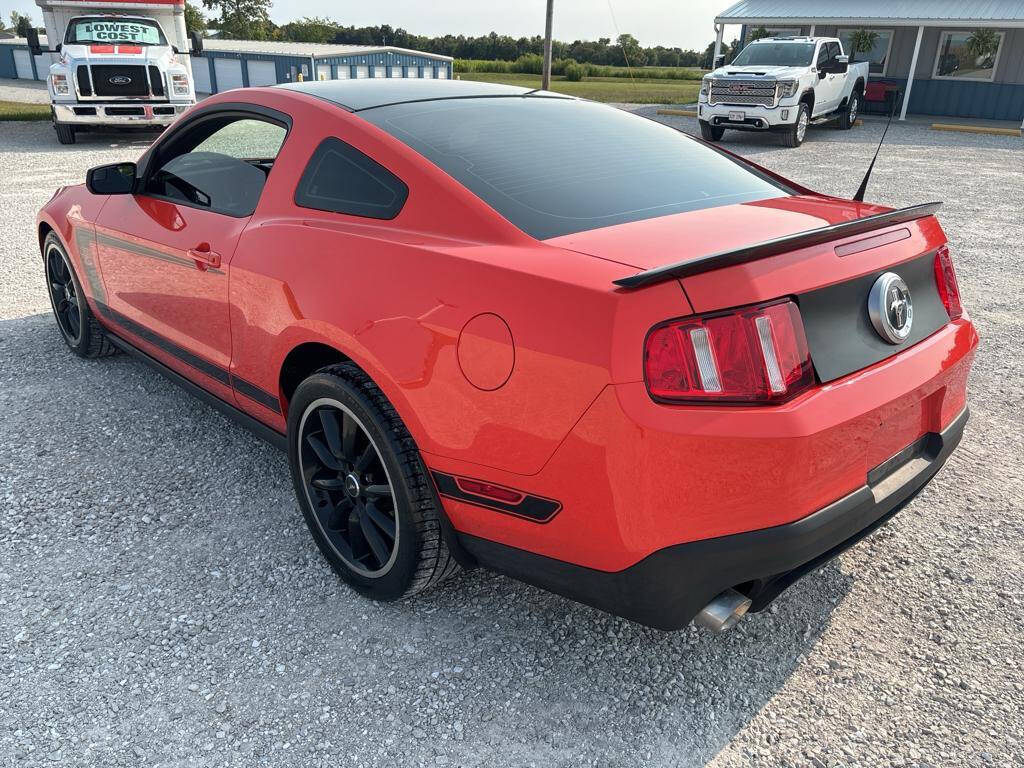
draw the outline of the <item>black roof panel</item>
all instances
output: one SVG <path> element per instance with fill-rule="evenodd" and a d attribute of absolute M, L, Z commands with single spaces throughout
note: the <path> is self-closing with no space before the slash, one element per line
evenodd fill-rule
<path fill-rule="evenodd" d="M 357 111 L 392 104 L 416 101 L 459 98 L 510 97 L 533 94 L 551 97 L 572 98 L 567 96 L 521 87 L 492 83 L 456 80 L 388 78 L 366 78 L 288 83 L 275 86 L 309 94 L 335 103 L 352 111 Z"/>

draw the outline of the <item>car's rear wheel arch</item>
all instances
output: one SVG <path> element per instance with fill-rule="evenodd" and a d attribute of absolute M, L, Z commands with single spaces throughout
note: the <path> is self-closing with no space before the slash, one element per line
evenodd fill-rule
<path fill-rule="evenodd" d="M 41 254 L 45 255 L 44 248 L 46 239 L 50 232 L 55 232 L 54 228 L 50 224 L 45 221 L 39 223 L 38 232 L 38 242 Z"/>
<path fill-rule="evenodd" d="M 329 366 L 352 361 L 350 357 L 330 345 L 320 342 L 306 342 L 296 346 L 288 352 L 282 363 L 279 375 L 279 384 L 282 401 L 288 406 L 298 386 L 313 373 Z"/>

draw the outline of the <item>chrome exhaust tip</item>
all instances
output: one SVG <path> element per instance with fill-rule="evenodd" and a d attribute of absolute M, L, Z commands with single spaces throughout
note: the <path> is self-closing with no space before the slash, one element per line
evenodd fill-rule
<path fill-rule="evenodd" d="M 721 593 L 706 605 L 696 616 L 694 620 L 697 625 L 705 628 L 715 633 L 721 633 L 733 628 L 748 611 L 752 603 L 750 599 L 735 590 L 730 588 Z"/>

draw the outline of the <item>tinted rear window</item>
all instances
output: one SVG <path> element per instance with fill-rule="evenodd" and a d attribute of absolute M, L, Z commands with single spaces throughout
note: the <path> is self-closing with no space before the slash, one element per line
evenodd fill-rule
<path fill-rule="evenodd" d="M 459 99 L 400 104 L 362 111 L 360 116 L 401 140 L 448 173 L 519 228 L 534 237 L 542 239 L 638 220 L 711 207 L 789 195 L 787 190 L 670 127 L 607 106 L 574 100 L 529 97 Z"/>

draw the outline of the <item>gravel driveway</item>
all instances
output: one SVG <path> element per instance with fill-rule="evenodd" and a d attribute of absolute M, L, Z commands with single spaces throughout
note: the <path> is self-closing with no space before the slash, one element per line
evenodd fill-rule
<path fill-rule="evenodd" d="M 933 133 L 919 126 L 896 126 L 883 150 L 867 197 L 897 206 L 944 198 L 940 217 L 950 237 L 965 299 L 983 338 L 972 381 L 972 418 L 963 444 L 934 482 L 891 525 L 791 589 L 771 609 L 717 638 L 692 628 L 672 635 L 652 631 L 478 569 L 412 601 L 378 607 L 341 586 L 315 548 L 292 496 L 285 458 L 127 356 L 85 363 L 66 352 L 48 311 L 32 218 L 57 185 L 81 181 L 88 166 L 139 155 L 142 137 L 88 136 L 72 147 L 59 147 L 48 124 L 0 124 L 0 403 L 0 765 L 325 766 L 417 765 L 542 766 L 975 766 L 1024 764 L 1024 585 L 1024 438 L 1024 281 L 1020 254 L 1024 235 L 1024 150 L 1019 139 Z M 802 149 L 782 149 L 772 137 L 727 135 L 725 146 L 826 193 L 853 194 L 882 128 L 871 121 L 850 132 L 814 128 Z"/>

